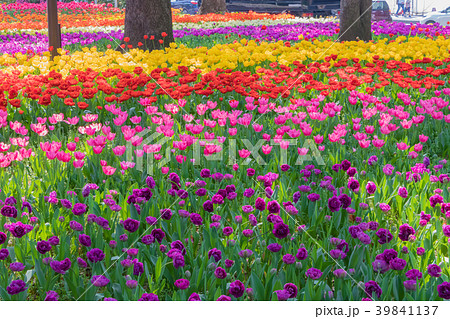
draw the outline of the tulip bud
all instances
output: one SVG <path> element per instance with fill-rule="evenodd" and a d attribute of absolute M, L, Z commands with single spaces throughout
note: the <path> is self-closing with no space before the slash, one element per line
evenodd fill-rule
<path fill-rule="evenodd" d="M 231 247 L 235 246 L 236 243 L 235 240 L 228 240 L 227 242 L 227 246 L 231 246 Z"/>
<path fill-rule="evenodd" d="M 211 270 L 215 270 L 217 266 L 216 265 L 215 263 L 211 263 L 208 265 L 208 269 Z"/>

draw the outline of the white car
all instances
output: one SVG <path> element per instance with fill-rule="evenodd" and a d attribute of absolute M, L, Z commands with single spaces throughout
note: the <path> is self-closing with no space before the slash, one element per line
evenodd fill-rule
<path fill-rule="evenodd" d="M 438 12 L 434 12 L 429 14 L 422 19 L 421 18 L 420 23 L 425 24 L 431 24 L 438 23 L 443 26 L 446 26 L 450 20 L 450 7 L 448 7 L 448 8 L 442 11 Z"/>

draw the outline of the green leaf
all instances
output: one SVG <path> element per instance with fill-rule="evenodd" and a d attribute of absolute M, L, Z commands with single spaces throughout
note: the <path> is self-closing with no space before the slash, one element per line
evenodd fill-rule
<path fill-rule="evenodd" d="M 264 293 L 265 295 L 264 287 L 259 277 L 253 272 L 252 271 L 251 278 L 251 283 L 253 290 L 254 288 L 255 298 L 257 300 L 264 300 Z"/>
<path fill-rule="evenodd" d="M 25 282 L 28 283 L 32 277 L 34 275 L 35 271 L 34 269 L 31 269 L 27 271 L 25 275 Z"/>
<path fill-rule="evenodd" d="M 163 258 L 159 257 L 156 263 L 155 270 L 155 274 L 156 282 L 160 282 L 159 281 L 161 275 L 162 269 L 162 259 Z"/>

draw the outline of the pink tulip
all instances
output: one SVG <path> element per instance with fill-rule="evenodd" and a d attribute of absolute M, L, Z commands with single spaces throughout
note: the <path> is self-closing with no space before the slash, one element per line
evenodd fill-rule
<path fill-rule="evenodd" d="M 317 135 L 313 137 L 316 144 L 321 144 L 323 142 L 324 138 L 324 137 L 320 135 Z"/>
<path fill-rule="evenodd" d="M 135 116 L 134 116 L 130 118 L 130 121 L 134 124 L 139 124 L 141 121 L 141 117 Z"/>
<path fill-rule="evenodd" d="M 125 115 L 120 115 L 116 118 L 113 121 L 113 123 L 117 126 L 122 126 L 126 121 L 128 116 L 127 114 Z"/>
<path fill-rule="evenodd" d="M 147 114 L 150 115 L 154 114 L 158 112 L 158 107 L 148 107 L 144 109 Z"/>
<path fill-rule="evenodd" d="M 221 126 L 221 127 L 226 126 L 226 119 L 220 118 L 218 120 L 218 125 Z"/>
<path fill-rule="evenodd" d="M 131 140 L 132 137 L 136 134 L 136 130 L 131 128 L 128 126 L 122 126 L 121 129 L 122 132 L 126 141 Z"/>
<path fill-rule="evenodd" d="M 100 160 L 101 167 L 102 166 L 106 166 L 107 165 L 107 161 L 105 160 Z"/>
<path fill-rule="evenodd" d="M 262 152 L 267 155 L 268 153 L 269 155 L 271 151 L 273 147 L 274 146 L 267 145 L 263 145 L 262 148 Z"/>
<path fill-rule="evenodd" d="M 40 136 L 46 136 L 48 134 L 48 130 L 47 130 L 46 126 L 38 123 L 39 124 L 30 124 L 30 128 L 33 129 L 31 130 Z"/>
<path fill-rule="evenodd" d="M 160 151 L 162 146 L 161 144 L 151 144 L 149 145 L 145 145 L 143 146 L 143 150 L 147 153 L 155 153 Z"/>
<path fill-rule="evenodd" d="M 232 101 L 229 101 L 229 104 L 231 108 L 237 108 L 239 104 L 239 101 L 234 100 L 230 100 Z"/>
<path fill-rule="evenodd" d="M 141 136 L 133 136 L 131 139 L 132 145 L 134 146 L 138 146 L 142 143 L 143 139 L 143 137 Z"/>
<path fill-rule="evenodd" d="M 96 137 L 91 139 L 87 140 L 87 144 L 90 146 L 99 146 L 104 147 L 106 145 L 107 141 L 106 136 L 100 135 Z"/>
<path fill-rule="evenodd" d="M 359 141 L 367 139 L 367 135 L 363 133 L 358 132 L 353 135 L 355 139 Z"/>
<path fill-rule="evenodd" d="M 102 171 L 103 169 L 104 174 L 109 175 L 113 175 L 115 173 L 116 169 L 116 168 L 109 166 L 102 166 Z"/>
<path fill-rule="evenodd" d="M 177 155 L 176 157 L 176 161 L 181 164 L 182 163 L 187 160 L 187 157 L 182 155 Z"/>
<path fill-rule="evenodd" d="M 62 151 L 58 151 L 60 152 L 57 152 L 56 156 L 59 161 L 64 162 L 69 162 L 71 158 L 72 157 L 70 153 L 66 153 Z"/>
<path fill-rule="evenodd" d="M 22 126 L 18 128 L 15 131 L 16 133 L 24 136 L 28 134 L 28 130 L 24 127 Z"/>
<path fill-rule="evenodd" d="M 328 135 L 328 137 L 331 142 L 335 142 L 339 141 L 340 137 L 339 135 L 335 133 L 332 133 Z"/>
<path fill-rule="evenodd" d="M 261 125 L 256 123 L 255 122 L 252 126 L 255 132 L 261 132 L 263 128 L 263 125 Z"/>
<path fill-rule="evenodd" d="M 406 148 L 410 148 L 409 147 L 406 143 L 402 142 L 401 143 L 397 143 L 397 147 L 399 150 L 403 150 L 401 151 L 408 149 Z"/>
<path fill-rule="evenodd" d="M 93 152 L 96 154 L 101 154 L 104 148 L 103 146 L 94 146 L 93 148 Z"/>
<path fill-rule="evenodd" d="M 12 145 L 15 145 L 20 147 L 24 147 L 28 146 L 29 142 L 29 137 L 26 137 L 22 138 L 10 138 L 10 141 Z M 59 144 L 60 146 L 60 143 Z"/>
<path fill-rule="evenodd" d="M 12 144 L 6 144 L 2 142 L 0 142 L 0 152 L 6 152 L 10 149 L 11 145 Z"/>
<path fill-rule="evenodd" d="M 205 124 L 203 125 L 211 128 L 214 128 L 216 125 L 217 124 L 216 121 L 212 120 L 209 120 L 205 119 L 203 124 Z"/>
<path fill-rule="evenodd" d="M 423 149 L 423 145 L 419 143 L 414 145 L 414 150 L 415 152 L 419 152 Z"/>
<path fill-rule="evenodd" d="M 188 123 L 194 120 L 194 116 L 189 114 L 184 114 L 183 117 L 184 121 L 188 122 Z"/>
<path fill-rule="evenodd" d="M 155 124 L 161 125 L 163 122 L 162 118 L 155 116 L 151 118 L 152 123 Z"/>
<path fill-rule="evenodd" d="M 150 99 L 148 98 L 141 98 L 139 101 L 139 102 L 142 106 L 147 107 L 151 105 L 152 104 Z M 115 105 L 111 105 L 114 107 L 115 107 Z M 106 105 L 105 108 L 107 107 Z"/>
<path fill-rule="evenodd" d="M 276 143 L 281 143 L 283 140 L 283 136 L 281 135 L 276 134 L 278 135 L 274 136 L 273 141 Z"/>
<path fill-rule="evenodd" d="M 238 152 L 240 157 L 243 158 L 247 158 L 251 153 L 251 152 L 245 149 L 240 150 Z"/>
<path fill-rule="evenodd" d="M 161 170 L 162 174 L 167 174 L 169 171 L 169 167 L 162 167 Z"/>
<path fill-rule="evenodd" d="M 92 122 L 97 121 L 98 117 L 98 114 L 85 114 L 87 115 L 83 115 L 82 118 L 85 122 Z"/>
<path fill-rule="evenodd" d="M 200 114 L 200 116 L 205 114 L 208 109 L 207 105 L 203 104 L 198 104 L 200 105 L 197 105 L 196 111 L 199 116 Z"/>
<path fill-rule="evenodd" d="M 107 140 L 111 141 L 115 139 L 116 135 L 115 133 L 108 133 L 106 136 Z"/>
<path fill-rule="evenodd" d="M 143 157 L 144 153 L 144 151 L 142 150 L 135 150 L 135 153 L 137 157 Z"/>
<path fill-rule="evenodd" d="M 203 125 L 193 125 L 191 131 L 194 134 L 200 134 L 203 130 L 204 126 L 203 128 Z"/>
<path fill-rule="evenodd" d="M 204 155 L 207 156 L 212 155 L 212 154 L 220 152 L 222 149 L 223 148 L 219 145 L 211 144 L 206 144 L 204 150 Z"/>
<path fill-rule="evenodd" d="M 105 135 L 108 135 L 111 131 L 111 127 L 107 126 L 103 126 L 101 130 L 103 131 L 101 132 Z"/>
<path fill-rule="evenodd" d="M 39 124 L 45 124 L 47 120 L 47 118 L 46 117 L 42 118 L 41 117 L 37 117 L 37 120 Z"/>
<path fill-rule="evenodd" d="M 408 129 L 412 126 L 413 122 L 412 120 L 408 121 L 406 119 L 404 120 L 400 123 L 401 125 L 404 129 Z"/>
<path fill-rule="evenodd" d="M 363 148 L 368 148 L 370 145 L 370 140 L 360 140 L 359 143 L 360 147 Z"/>
<path fill-rule="evenodd" d="M 129 169 L 127 168 L 132 168 L 136 165 L 135 164 L 134 162 L 127 162 L 123 161 L 121 162 L 120 163 L 121 169 L 124 170 Z"/>
<path fill-rule="evenodd" d="M 267 112 L 268 112 L 268 105 L 260 105 L 258 108 L 258 113 L 263 114 Z"/>
<path fill-rule="evenodd" d="M 244 114 L 243 116 L 238 119 L 238 124 L 239 124 L 243 126 L 248 127 L 248 125 L 250 125 L 252 119 L 252 115 L 250 114 Z"/>
<path fill-rule="evenodd" d="M 78 161 L 73 161 L 73 166 L 76 168 L 80 168 L 84 166 L 84 161 L 80 160 L 76 160 Z"/>
<path fill-rule="evenodd" d="M 251 103 L 250 104 L 246 104 L 246 109 L 249 111 L 253 111 L 256 107 L 257 106 Z"/>
<path fill-rule="evenodd" d="M 70 125 L 74 125 L 78 124 L 79 120 L 79 117 L 75 117 L 71 118 L 68 118 L 67 121 L 63 121 L 66 123 Z"/>
<path fill-rule="evenodd" d="M 411 151 L 410 150 L 409 155 L 412 159 L 414 159 L 418 157 L 418 155 L 415 151 Z"/>
<path fill-rule="evenodd" d="M 289 141 L 283 140 L 280 142 L 280 148 L 283 149 L 288 149 L 289 145 Z"/>
<path fill-rule="evenodd" d="M 450 114 L 444 116 L 444 120 L 446 123 L 450 123 Z"/>
<path fill-rule="evenodd" d="M 126 146 L 117 146 L 113 148 L 113 152 L 116 156 L 120 156 L 124 154 L 126 150 Z"/>
<path fill-rule="evenodd" d="M 431 115 L 433 119 L 437 120 L 441 120 L 445 117 L 444 116 L 443 112 L 432 112 Z"/>
<path fill-rule="evenodd" d="M 85 155 L 85 153 L 81 152 L 76 152 L 75 151 L 74 156 L 77 160 L 80 160 L 84 159 Z"/>
<path fill-rule="evenodd" d="M 421 135 L 423 134 L 419 135 L 419 141 L 422 143 L 428 142 L 427 141 L 429 137 L 425 135 Z"/>
<path fill-rule="evenodd" d="M 224 136 L 217 136 L 217 139 L 219 143 L 224 143 L 226 141 L 226 137 Z"/>
<path fill-rule="evenodd" d="M 57 152 L 53 151 L 47 151 L 46 153 L 46 157 L 51 160 L 55 159 L 57 155 Z"/>
<path fill-rule="evenodd" d="M 390 131 L 393 132 L 397 130 L 398 128 L 395 124 L 391 123 L 387 125 Z"/>
<path fill-rule="evenodd" d="M 74 142 L 70 142 L 72 143 L 67 143 L 67 147 L 69 151 L 75 151 L 77 144 Z"/>
<path fill-rule="evenodd" d="M 378 139 L 374 139 L 373 138 L 372 143 L 376 148 L 380 148 L 384 146 L 385 142 L 386 141 Z"/>
<path fill-rule="evenodd" d="M 308 153 L 309 149 L 305 148 L 298 148 L 298 154 L 302 156 L 306 155 Z"/>
<path fill-rule="evenodd" d="M 214 140 L 215 136 L 214 132 L 208 133 L 209 132 L 205 132 L 204 135 L 206 140 Z"/>
<path fill-rule="evenodd" d="M 373 134 L 375 129 L 374 126 L 365 126 L 365 132 L 368 134 Z"/>
<path fill-rule="evenodd" d="M 290 137 L 294 139 L 299 137 L 300 136 L 302 132 L 300 130 L 290 129 L 287 133 Z"/>
<path fill-rule="evenodd" d="M 386 125 L 383 126 L 382 125 L 380 129 L 381 133 L 386 135 L 390 133 L 391 132 L 388 126 Z"/>

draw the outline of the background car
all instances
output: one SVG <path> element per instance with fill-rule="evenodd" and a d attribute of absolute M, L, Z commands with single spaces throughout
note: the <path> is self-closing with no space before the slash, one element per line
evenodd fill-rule
<path fill-rule="evenodd" d="M 450 7 L 447 8 L 439 12 L 434 12 L 430 13 L 423 18 L 420 22 L 420 23 L 425 24 L 431 24 L 438 23 L 441 25 L 446 26 L 447 24 L 450 20 Z"/>
<path fill-rule="evenodd" d="M 384 20 L 387 21 L 392 22 L 391 12 L 388 3 L 385 1 L 373 1 L 372 10 L 372 21 L 380 21 Z"/>
<path fill-rule="evenodd" d="M 183 12 L 189 14 L 196 14 L 198 11 L 199 5 L 198 1 L 194 0 L 171 0 L 171 2 L 172 8 L 177 9 L 183 9 Z"/>

